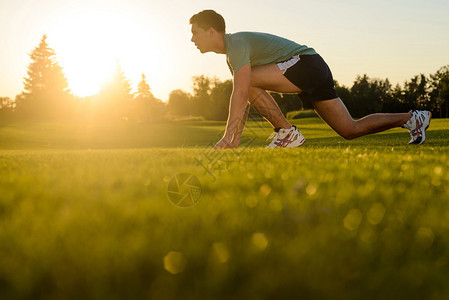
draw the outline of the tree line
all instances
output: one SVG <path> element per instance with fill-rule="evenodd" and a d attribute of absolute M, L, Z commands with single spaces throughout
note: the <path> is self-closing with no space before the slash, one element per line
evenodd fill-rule
<path fill-rule="evenodd" d="M 406 112 L 413 109 L 430 110 L 435 118 L 449 118 L 449 64 L 428 77 L 422 74 L 418 75 L 407 81 L 402 86 L 398 84 L 394 86 L 387 80 L 371 78 L 366 75 L 357 76 L 353 84 L 350 88 L 335 82 L 335 87 L 338 94 L 347 107 L 353 117 L 358 118 L 374 113 L 383 113 Z M 226 120 L 230 96 L 232 92 L 232 80 L 222 82 L 215 78 L 210 78 L 202 75 L 193 77 L 193 95 L 182 90 L 175 90 L 170 93 L 167 110 L 171 115 L 188 116 L 201 116 L 208 120 Z M 271 93 L 284 115 L 288 112 L 296 110 L 309 109 L 312 107 L 304 107 L 298 95 Z"/>
<path fill-rule="evenodd" d="M 165 111 L 165 104 L 154 96 L 143 73 L 135 93 L 131 93 L 132 87 L 118 63 L 111 79 L 103 84 L 99 92 L 95 95 L 81 98 L 76 96 L 70 91 L 68 83 L 62 68 L 57 61 L 55 52 L 46 41 L 48 36 L 44 35 L 37 46 L 30 54 L 31 61 L 27 70 L 27 75 L 24 79 L 24 90 L 12 100 L 6 97 L 0 98 L 0 119 L 39 120 L 74 119 L 106 119 L 115 120 L 120 119 L 152 122 L 160 119 L 161 114 Z"/>
<path fill-rule="evenodd" d="M 366 74 L 362 76 L 357 76 L 351 89 L 341 85 L 336 82 L 336 88 L 337 92 L 351 113 L 353 117 L 361 117 L 370 113 L 381 113 L 404 112 L 413 109 L 427 110 L 431 111 L 434 117 L 449 118 L 449 65 L 441 68 L 434 74 L 427 77 L 423 74 L 418 75 L 405 82 L 403 86 L 397 84 L 394 88 L 388 79 L 383 80 L 369 78 Z"/>
<path fill-rule="evenodd" d="M 12 99 L 0 96 L 0 119 L 46 120 L 53 119 L 96 119 L 124 120 L 142 122 L 150 122 L 187 117 L 200 117 L 206 120 L 226 120 L 232 88 L 232 80 L 221 81 L 216 78 L 202 75 L 193 77 L 192 93 L 178 89 L 171 92 L 166 103 L 154 97 L 144 73 L 135 93 L 131 92 L 131 85 L 118 63 L 111 79 L 102 86 L 98 94 L 88 97 L 81 98 L 72 94 L 62 68 L 56 60 L 56 52 L 48 45 L 45 34 L 38 45 L 30 54 L 31 62 L 28 67 L 27 76 L 24 80 L 24 91 Z M 404 112 L 413 109 L 429 109 L 435 117 L 449 118 L 449 64 L 428 77 L 422 74 L 416 76 L 401 85 L 392 86 L 388 79 L 379 79 L 371 78 L 366 75 L 358 76 L 350 88 L 335 82 L 337 92 L 353 117 L 360 117 L 372 113 Z M 284 114 L 291 111 L 304 109 L 299 95 L 271 93 Z"/>

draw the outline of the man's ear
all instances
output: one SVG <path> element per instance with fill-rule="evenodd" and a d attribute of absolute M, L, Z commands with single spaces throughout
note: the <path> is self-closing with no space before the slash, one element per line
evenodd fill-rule
<path fill-rule="evenodd" d="M 210 27 L 207 31 L 207 32 L 210 37 L 214 37 L 215 33 L 216 35 L 216 30 L 212 27 Z"/>

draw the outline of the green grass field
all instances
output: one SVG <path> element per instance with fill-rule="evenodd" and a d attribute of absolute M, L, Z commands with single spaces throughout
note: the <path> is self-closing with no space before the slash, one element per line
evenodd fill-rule
<path fill-rule="evenodd" d="M 409 136 L 406 130 L 397 129 L 351 141 L 344 141 L 317 118 L 306 118 L 294 122 L 307 138 L 306 144 L 296 149 L 264 149 L 271 131 L 267 123 L 250 122 L 244 134 L 243 146 L 237 150 L 211 151 L 210 147 L 217 141 L 224 127 L 224 122 L 179 122 L 159 124 L 49 122 L 45 123 L 5 123 L 0 126 L 0 299 L 447 299 L 449 295 L 449 133 L 449 120 L 434 119 L 428 131 L 428 140 L 422 146 L 408 146 Z M 193 194 L 182 201 L 173 192 L 173 177 L 182 173 L 194 175 L 201 183 L 201 195 Z M 189 199 L 198 200 L 195 206 L 183 207 Z M 189 187 L 181 186 L 180 194 L 189 193 Z M 169 200 L 180 200 L 178 207 Z"/>

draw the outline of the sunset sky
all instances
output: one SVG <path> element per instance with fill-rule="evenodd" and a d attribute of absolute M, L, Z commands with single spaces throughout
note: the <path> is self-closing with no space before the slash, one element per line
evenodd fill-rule
<path fill-rule="evenodd" d="M 203 74 L 218 77 L 223 80 L 231 78 L 224 56 L 210 53 L 201 55 L 191 42 L 189 19 L 194 13 L 204 9 L 213 9 L 222 14 L 227 22 L 227 31 L 231 33 L 241 31 L 257 31 L 273 33 L 312 47 L 329 63 L 336 80 L 350 87 L 357 74 L 367 73 L 370 77 L 389 78 L 392 83 L 401 83 L 420 73 L 428 75 L 449 63 L 449 0 L 358 0 L 273 1 L 261 0 L 230 1 L 178 0 L 166 1 L 142 0 L 0 0 L 0 96 L 13 98 L 23 90 L 23 82 L 30 59 L 28 54 L 37 46 L 43 34 L 47 34 L 49 44 L 55 51 L 73 92 L 80 96 L 94 94 L 113 71 L 118 60 L 135 89 L 142 73 L 146 75 L 153 92 L 160 99 L 167 100 L 170 91 L 180 88 L 190 92 L 192 76 Z"/>

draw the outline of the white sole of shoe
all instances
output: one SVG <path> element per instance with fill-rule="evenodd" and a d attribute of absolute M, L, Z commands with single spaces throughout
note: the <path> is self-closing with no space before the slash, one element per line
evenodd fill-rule
<path fill-rule="evenodd" d="M 420 142 L 418 143 L 420 144 L 424 143 L 426 138 L 426 131 L 429 127 L 430 126 L 430 122 L 432 115 L 431 111 L 430 113 L 429 111 L 428 119 L 426 123 L 428 124 L 424 124 L 425 126 L 425 128 L 422 133 L 422 138 Z"/>
<path fill-rule="evenodd" d="M 287 146 L 284 148 L 295 148 L 300 146 L 305 143 L 306 139 L 304 137 L 300 132 L 299 135 L 296 140 L 291 143 Z"/>

